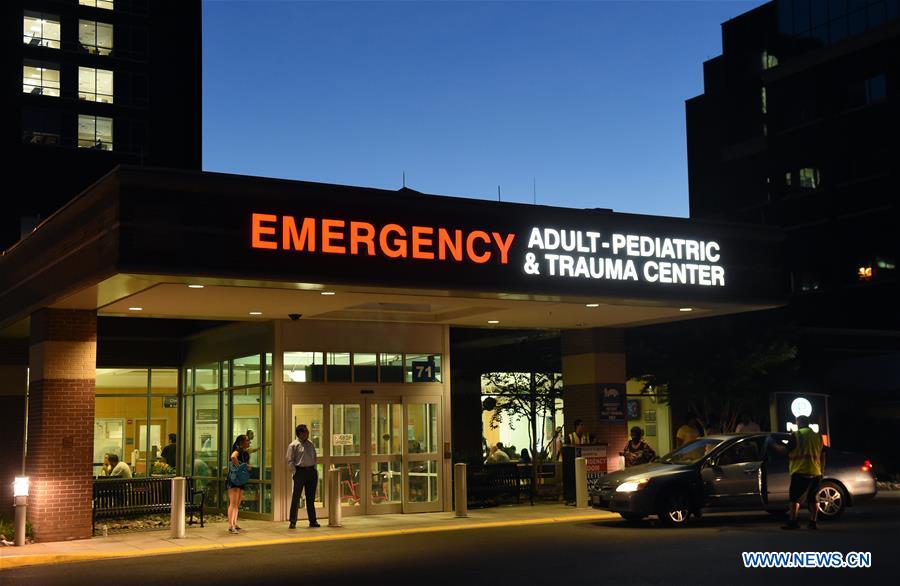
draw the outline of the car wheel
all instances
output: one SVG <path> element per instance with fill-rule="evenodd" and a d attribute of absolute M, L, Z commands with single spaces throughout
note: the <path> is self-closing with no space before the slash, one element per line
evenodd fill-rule
<path fill-rule="evenodd" d="M 645 518 L 646 515 L 640 513 L 628 512 L 619 512 L 622 518 L 629 522 L 638 522 Z"/>
<path fill-rule="evenodd" d="M 662 524 L 666 526 L 682 526 L 686 525 L 690 516 L 690 500 L 687 493 L 681 492 L 672 492 L 662 496 L 657 514 Z"/>
<path fill-rule="evenodd" d="M 819 488 L 816 497 L 820 519 L 828 520 L 835 519 L 841 516 L 846 508 L 847 500 L 846 496 L 843 490 L 837 483 L 830 481 L 824 481 Z"/>

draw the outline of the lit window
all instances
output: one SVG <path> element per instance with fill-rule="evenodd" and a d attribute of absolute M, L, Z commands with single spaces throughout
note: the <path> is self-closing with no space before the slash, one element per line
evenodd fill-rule
<path fill-rule="evenodd" d="M 34 61 L 26 60 L 23 65 L 23 93 L 35 95 L 39 95 L 56 97 L 60 97 L 60 72 L 59 65 L 50 63 L 43 63 Z"/>
<path fill-rule="evenodd" d="M 113 25 L 111 24 L 85 20 L 79 20 L 79 42 L 82 48 L 91 53 L 102 55 L 111 55 L 113 48 Z"/>
<path fill-rule="evenodd" d="M 858 268 L 858 279 L 861 281 L 868 281 L 872 280 L 873 274 L 872 265 L 865 265 L 867 266 L 862 266 Z"/>
<path fill-rule="evenodd" d="M 792 173 L 790 172 L 786 172 L 785 175 L 785 185 L 789 187 L 793 187 L 793 180 Z"/>
<path fill-rule="evenodd" d="M 113 103 L 113 71 L 83 67 L 79 67 L 79 99 L 90 101 L 108 103 Z"/>
<path fill-rule="evenodd" d="M 94 7 L 109 10 L 114 10 L 114 0 L 79 0 L 79 5 Z"/>
<path fill-rule="evenodd" d="M 777 57 L 768 53 L 765 50 L 762 54 L 762 69 L 765 70 L 772 68 L 778 65 L 779 62 Z"/>
<path fill-rule="evenodd" d="M 79 148 L 87 148 L 97 150 L 113 151 L 113 120 L 109 118 L 86 115 L 78 115 L 78 144 Z"/>
<path fill-rule="evenodd" d="M 800 187 L 803 189 L 808 189 L 812 190 L 817 189 L 820 185 L 820 176 L 818 168 L 801 168 L 799 171 L 799 175 Z"/>
<path fill-rule="evenodd" d="M 58 16 L 34 12 L 25 11 L 23 19 L 23 43 L 32 46 L 38 46 L 56 49 L 60 49 L 60 21 Z"/>
<path fill-rule="evenodd" d="M 764 85 L 761 89 L 761 110 L 763 114 L 767 114 L 767 91 Z"/>

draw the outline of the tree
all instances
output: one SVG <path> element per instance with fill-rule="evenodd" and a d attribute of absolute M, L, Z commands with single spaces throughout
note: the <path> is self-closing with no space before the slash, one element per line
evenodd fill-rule
<path fill-rule="evenodd" d="M 780 321 L 780 312 L 758 312 L 750 315 L 703 319 L 640 329 L 631 333 L 628 342 L 628 377 L 642 380 L 645 390 L 655 390 L 665 400 L 675 397 L 701 418 L 706 425 L 719 423 L 724 431 L 734 430 L 740 413 L 748 412 L 760 421 L 764 419 L 768 394 L 776 387 L 778 378 L 782 373 L 796 368 L 796 346 L 788 328 Z"/>
<path fill-rule="evenodd" d="M 530 449 L 533 463 L 537 463 L 545 439 L 543 435 L 543 426 L 538 437 L 537 422 L 545 415 L 555 420 L 556 400 L 562 397 L 563 385 L 562 375 L 558 373 L 512 372 L 493 372 L 482 374 L 484 380 L 495 392 L 490 395 L 496 401 L 490 422 L 491 428 L 496 429 L 505 416 L 512 426 L 514 421 L 523 419 L 527 420 Z"/>

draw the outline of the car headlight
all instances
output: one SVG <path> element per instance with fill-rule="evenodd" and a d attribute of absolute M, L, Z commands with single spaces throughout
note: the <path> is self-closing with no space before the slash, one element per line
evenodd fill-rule
<path fill-rule="evenodd" d="M 616 492 L 632 492 L 640 490 L 646 487 L 651 480 L 648 478 L 641 478 L 637 479 L 631 479 L 621 484 L 616 488 Z"/>

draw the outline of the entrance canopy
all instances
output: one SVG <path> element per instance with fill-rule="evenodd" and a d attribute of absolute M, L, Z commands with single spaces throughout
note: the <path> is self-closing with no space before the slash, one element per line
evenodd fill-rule
<path fill-rule="evenodd" d="M 25 333 L 28 315 L 43 307 L 97 310 L 99 315 L 244 320 L 307 318 L 529 328 L 624 327 L 782 306 L 787 292 L 781 258 L 782 232 L 763 228 L 680 219 L 426 195 L 407 189 L 396 191 L 208 173 L 119 167 L 68 204 L 4 254 L 0 262 L 0 328 Z"/>

